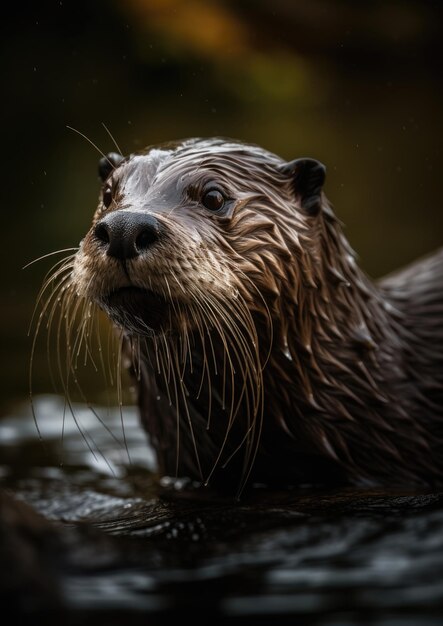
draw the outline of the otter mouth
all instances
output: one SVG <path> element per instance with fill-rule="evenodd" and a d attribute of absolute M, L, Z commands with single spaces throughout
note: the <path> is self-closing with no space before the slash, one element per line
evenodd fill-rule
<path fill-rule="evenodd" d="M 158 331 L 169 322 L 169 304 L 163 297 L 158 294 L 147 289 L 131 286 L 118 289 L 110 293 L 101 300 L 100 305 L 108 315 L 114 323 L 132 333 L 143 335 L 151 335 L 156 331 Z"/>

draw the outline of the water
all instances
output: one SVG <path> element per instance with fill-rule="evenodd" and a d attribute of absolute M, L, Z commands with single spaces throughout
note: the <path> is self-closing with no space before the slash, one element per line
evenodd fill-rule
<path fill-rule="evenodd" d="M 25 402 L 0 422 L 0 454 L 3 485 L 53 523 L 49 544 L 41 546 L 39 582 L 46 577 L 54 583 L 50 592 L 39 591 L 39 601 L 56 616 L 70 623 L 121 623 L 122 615 L 127 623 L 164 623 L 164 617 L 182 619 L 185 615 L 217 623 L 266 623 L 299 618 L 303 624 L 341 625 L 352 624 L 408 625 L 441 623 L 443 594 L 443 494 L 345 490 L 334 492 L 289 489 L 276 493 L 257 486 L 240 502 L 220 498 L 174 480 L 157 481 L 154 456 L 133 407 L 124 407 L 125 446 L 119 410 L 96 409 L 109 431 L 86 405 L 74 405 L 74 415 L 83 432 L 83 437 L 60 396 L 43 396 L 36 399 L 36 411 L 43 442 L 38 439 L 30 408 Z M 29 601 L 18 605 L 18 611 L 33 616 Z M 46 564 L 51 550 L 57 557 Z M 61 431 L 65 412 L 63 441 Z"/>

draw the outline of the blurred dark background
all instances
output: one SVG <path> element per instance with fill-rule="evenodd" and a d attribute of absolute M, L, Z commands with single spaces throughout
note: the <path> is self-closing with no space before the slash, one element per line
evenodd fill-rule
<path fill-rule="evenodd" d="M 184 137 L 222 135 L 258 143 L 288 159 L 312 155 L 328 165 L 327 192 L 366 271 L 375 278 L 443 244 L 443 218 L 440 204 L 442 107 L 442 3 L 416 0 L 358 2 L 341 0 L 230 0 L 208 2 L 204 0 L 50 0 L 33 2 L 8 3 L 1 20 L 2 114 L 3 153 L 1 195 L 2 227 L 1 296 L 1 332 L 2 360 L 0 414 L 7 412 L 14 401 L 26 398 L 31 340 L 26 334 L 42 278 L 57 258 L 46 259 L 22 271 L 24 264 L 53 250 L 76 246 L 88 228 L 98 194 L 97 163 L 99 156 L 93 146 L 66 127 L 75 127 L 106 152 L 115 148 L 103 125 L 108 127 L 125 154 L 151 144 Z M 34 384 L 36 394 L 51 391 L 43 338 L 37 349 Z"/>

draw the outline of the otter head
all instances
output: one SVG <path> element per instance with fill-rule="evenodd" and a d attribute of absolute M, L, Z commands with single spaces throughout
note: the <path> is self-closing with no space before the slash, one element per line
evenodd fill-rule
<path fill-rule="evenodd" d="M 251 312 L 267 309 L 298 276 L 295 259 L 304 253 L 302 240 L 322 206 L 322 187 L 325 175 L 324 166 L 311 159 L 299 159 L 288 163 L 259 147 L 218 139 L 191 139 L 180 143 L 154 147 L 128 157 L 112 154 L 100 160 L 99 171 L 103 183 L 99 203 L 91 228 L 82 242 L 74 263 L 73 282 L 79 295 L 98 304 L 118 326 L 133 335 L 151 335 L 161 332 L 170 333 L 199 326 L 203 317 L 206 325 L 218 325 L 228 318 L 231 325 L 240 317 L 240 310 Z M 305 272 L 311 263 L 304 263 Z"/>

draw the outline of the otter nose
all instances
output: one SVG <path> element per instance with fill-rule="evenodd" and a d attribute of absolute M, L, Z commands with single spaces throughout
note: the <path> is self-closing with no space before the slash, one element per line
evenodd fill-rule
<path fill-rule="evenodd" d="M 133 212 L 126 210 L 117 210 L 107 215 L 96 224 L 94 232 L 97 239 L 107 246 L 107 253 L 108 255 L 121 260 L 125 260 L 133 258 L 139 255 L 157 241 L 160 235 L 160 225 L 157 219 L 152 215 L 140 212 Z"/>

